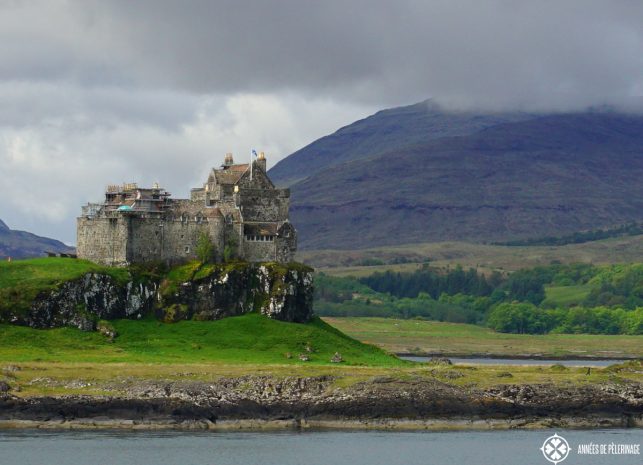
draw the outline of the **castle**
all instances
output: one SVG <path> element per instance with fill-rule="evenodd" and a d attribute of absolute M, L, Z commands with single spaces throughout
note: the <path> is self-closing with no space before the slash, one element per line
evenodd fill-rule
<path fill-rule="evenodd" d="M 162 262 L 172 264 L 197 259 L 197 246 L 205 235 L 212 243 L 216 260 L 221 260 L 225 252 L 245 261 L 256 262 L 289 262 L 293 260 L 297 242 L 296 231 L 288 220 L 290 189 L 277 189 L 266 174 L 266 160 L 263 152 L 249 164 L 234 164 L 232 154 L 227 154 L 223 165 L 218 169 L 212 168 L 203 187 L 191 189 L 191 199 L 172 199 L 171 194 L 156 184 L 151 188 L 140 188 L 136 184 L 112 185 L 107 187 L 104 203 L 85 205 L 77 222 L 77 257 L 106 265 L 123 266 L 134 263 Z"/>

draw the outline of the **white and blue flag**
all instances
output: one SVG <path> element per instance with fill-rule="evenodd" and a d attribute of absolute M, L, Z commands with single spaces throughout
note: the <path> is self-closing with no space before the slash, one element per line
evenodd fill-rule
<path fill-rule="evenodd" d="M 253 156 L 256 157 L 258 156 L 256 151 L 254 150 L 256 149 L 252 149 L 252 151 L 251 151 Z"/>

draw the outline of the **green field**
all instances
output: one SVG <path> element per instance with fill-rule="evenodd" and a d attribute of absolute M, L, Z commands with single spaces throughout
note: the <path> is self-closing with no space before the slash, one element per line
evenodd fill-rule
<path fill-rule="evenodd" d="M 110 322 L 119 334 L 112 343 L 98 332 L 84 332 L 71 328 L 41 330 L 9 325 L 0 325 L 0 361 L 12 362 L 31 361 L 112 363 L 118 362 L 137 363 L 200 363 L 219 362 L 232 363 L 323 364 L 330 364 L 330 360 L 337 351 L 341 354 L 346 365 L 400 366 L 405 363 L 375 347 L 363 344 L 346 336 L 319 319 L 306 324 L 290 323 L 273 320 L 258 314 L 248 314 L 215 321 L 183 321 L 171 324 L 162 323 L 155 320 L 144 320 L 140 321 L 120 320 Z M 303 362 L 298 359 L 298 354 L 307 354 L 311 361 Z"/>
<path fill-rule="evenodd" d="M 546 303 L 550 303 L 556 306 L 561 306 L 565 307 L 574 304 L 581 304 L 587 297 L 590 294 L 591 286 L 586 284 L 587 285 L 561 286 L 545 286 L 545 299 Z"/>
<path fill-rule="evenodd" d="M 349 335 L 363 342 L 376 345 L 388 351 L 396 353 L 437 353 L 449 355 L 492 355 L 508 357 L 522 355 L 550 357 L 605 357 L 609 358 L 630 357 L 643 357 L 643 336 L 563 334 L 531 335 L 497 333 L 490 329 L 474 325 L 417 320 L 409 320 L 378 318 L 334 318 L 326 317 L 324 320 Z"/>

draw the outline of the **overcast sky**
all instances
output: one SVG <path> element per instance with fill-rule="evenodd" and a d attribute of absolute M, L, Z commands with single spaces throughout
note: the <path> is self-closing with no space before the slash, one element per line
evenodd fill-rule
<path fill-rule="evenodd" d="M 75 218 L 84 202 L 101 200 L 106 184 L 138 181 L 141 185 L 158 181 L 177 197 L 187 197 L 190 187 L 201 185 L 210 167 L 220 164 L 226 151 L 232 151 L 238 161 L 247 160 L 250 149 L 265 150 L 270 165 L 313 140 L 380 109 L 433 98 L 451 108 L 546 110 L 569 110 L 597 104 L 618 103 L 643 94 L 643 1 L 573 0 L 371 1 L 282 1 L 42 0 L 0 0 L 0 216 L 9 226 L 75 243 Z"/>

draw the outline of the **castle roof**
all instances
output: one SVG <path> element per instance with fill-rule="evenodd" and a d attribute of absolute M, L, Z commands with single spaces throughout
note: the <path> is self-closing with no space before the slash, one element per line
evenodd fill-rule
<path fill-rule="evenodd" d="M 233 165 L 226 166 L 221 169 L 217 170 L 213 170 L 216 180 L 218 184 L 236 184 L 248 169 L 250 164 L 239 164 Z"/>

